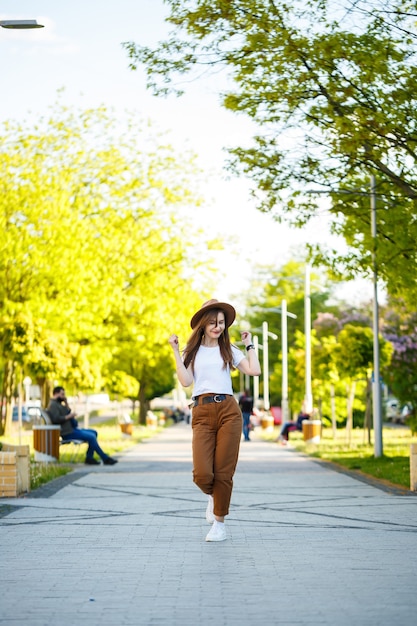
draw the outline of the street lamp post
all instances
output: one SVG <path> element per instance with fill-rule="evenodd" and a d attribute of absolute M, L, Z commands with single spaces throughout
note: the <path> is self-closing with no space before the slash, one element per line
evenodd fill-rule
<path fill-rule="evenodd" d="M 289 317 L 296 319 L 296 315 L 287 311 L 287 303 L 284 298 L 281 303 L 281 307 L 257 307 L 257 310 L 269 312 L 277 312 L 281 314 L 281 333 L 282 369 L 282 399 L 281 403 L 282 419 L 283 424 L 289 421 L 288 383 L 288 342 L 287 319 Z M 265 366 L 264 368 L 264 376 L 265 374 Z M 274 338 L 278 338 L 275 335 Z"/>
<path fill-rule="evenodd" d="M 312 386 L 311 375 L 311 305 L 310 282 L 310 267 L 307 263 L 305 271 L 305 314 L 304 318 L 305 326 L 305 392 L 304 411 L 309 414 L 312 412 L 313 408 Z"/>
<path fill-rule="evenodd" d="M 25 391 L 25 401 L 26 407 L 28 407 L 30 400 L 30 388 L 32 384 L 32 379 L 28 376 L 27 376 L 23 379 L 23 383 Z"/>
<path fill-rule="evenodd" d="M 269 390 L 269 357 L 268 334 L 268 323 L 264 321 L 262 325 L 263 341 L 263 373 L 264 371 L 263 380 L 263 386 L 264 408 L 265 411 L 269 411 L 270 407 Z"/>
<path fill-rule="evenodd" d="M 259 395 L 259 376 L 254 376 L 253 379 L 253 389 L 254 405 L 256 409 L 258 407 Z M 256 355 L 257 355 L 259 359 L 259 341 L 257 336 L 253 336 L 253 341 L 255 348 Z"/>
<path fill-rule="evenodd" d="M 379 334 L 379 319 L 378 292 L 377 283 L 378 279 L 376 255 L 377 230 L 376 225 L 376 204 L 375 177 L 371 174 L 370 181 L 371 224 L 371 233 L 373 241 L 372 262 L 373 260 L 373 359 L 374 363 L 373 382 L 373 410 L 374 432 L 375 441 L 374 442 L 374 454 L 377 458 L 383 455 L 382 421 L 381 398 L 380 367 Z"/>
<path fill-rule="evenodd" d="M 378 279 L 376 253 L 377 234 L 376 219 L 376 187 L 374 175 L 370 175 L 370 192 L 367 194 L 370 198 L 371 222 L 371 234 L 373 241 L 372 262 L 373 260 L 373 369 L 373 407 L 374 445 L 374 456 L 377 458 L 383 455 L 382 413 L 381 398 L 380 365 L 379 336 L 379 318 L 378 295 L 377 283 Z M 353 190 L 341 190 L 336 193 L 359 194 L 365 194 L 360 190 L 351 189 Z M 328 191 L 312 190 L 308 190 L 307 193 L 316 194 L 328 194 Z"/>
<path fill-rule="evenodd" d="M 0 20 L 0 27 L 7 29 L 18 29 L 16 30 L 29 29 L 42 28 L 45 26 L 38 24 L 36 20 L 23 20 L 17 19 L 15 20 Z M 21 374 L 20 376 L 18 386 L 18 413 L 19 435 L 19 446 L 21 443 L 22 417 L 22 387 Z M 28 401 L 28 396 L 29 390 L 27 386 L 25 386 L 26 394 L 26 405 Z M 25 378 L 25 381 L 30 380 L 29 378 Z"/>
<path fill-rule="evenodd" d="M 253 331 L 258 331 L 262 330 L 262 339 L 263 343 L 262 346 L 257 343 L 253 345 L 255 345 L 255 349 L 257 350 L 261 347 L 263 352 L 263 389 L 264 411 L 270 411 L 269 386 L 269 337 L 276 340 L 278 339 L 278 336 L 268 330 L 268 323 L 263 321 L 262 329 L 253 329 Z"/>
<path fill-rule="evenodd" d="M 282 372 L 281 395 L 282 395 L 281 402 L 281 417 L 282 425 L 289 421 L 288 383 L 288 348 L 287 325 L 287 303 L 285 299 L 283 299 L 281 305 L 281 341 L 282 363 Z"/>

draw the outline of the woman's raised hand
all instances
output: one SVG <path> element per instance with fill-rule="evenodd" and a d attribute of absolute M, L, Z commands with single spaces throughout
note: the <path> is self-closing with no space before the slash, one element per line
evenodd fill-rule
<path fill-rule="evenodd" d="M 173 350 L 179 350 L 179 343 L 178 336 L 174 334 L 173 334 L 169 337 L 168 341 L 171 346 Z"/>
<path fill-rule="evenodd" d="M 250 332 L 246 331 L 241 331 L 241 339 L 245 346 L 247 346 L 251 344 L 252 342 L 252 337 Z"/>

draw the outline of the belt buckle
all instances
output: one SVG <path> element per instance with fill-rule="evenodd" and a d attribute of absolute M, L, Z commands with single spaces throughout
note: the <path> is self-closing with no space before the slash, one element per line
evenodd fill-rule
<path fill-rule="evenodd" d="M 215 394 L 213 397 L 213 399 L 215 403 L 219 403 L 222 402 L 221 395 L 222 394 Z"/>

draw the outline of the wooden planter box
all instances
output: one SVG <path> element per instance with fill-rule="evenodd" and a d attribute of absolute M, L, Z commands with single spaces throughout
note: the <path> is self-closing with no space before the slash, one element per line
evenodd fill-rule
<path fill-rule="evenodd" d="M 26 493 L 30 491 L 30 466 L 29 445 L 14 445 L 3 443 L 0 453 L 0 497 L 16 497 L 22 493 Z"/>
<path fill-rule="evenodd" d="M 304 441 L 308 443 L 319 443 L 321 438 L 321 420 L 311 420 L 307 419 L 302 421 L 302 429 Z"/>
<path fill-rule="evenodd" d="M 133 428 L 134 424 L 132 423 L 120 423 L 120 427 L 123 434 L 130 435 L 130 436 L 133 435 Z"/>
<path fill-rule="evenodd" d="M 60 426 L 56 425 L 45 424 L 43 425 L 33 425 L 33 435 L 34 457 L 36 462 L 55 462 L 59 460 L 60 432 Z"/>
<path fill-rule="evenodd" d="M 265 412 L 261 417 L 261 426 L 262 430 L 265 430 L 269 432 L 272 432 L 274 427 L 274 420 L 273 416 L 269 413 Z"/>

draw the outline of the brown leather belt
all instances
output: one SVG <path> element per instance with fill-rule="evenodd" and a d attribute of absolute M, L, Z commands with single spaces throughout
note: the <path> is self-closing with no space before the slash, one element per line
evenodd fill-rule
<path fill-rule="evenodd" d="M 193 397 L 194 402 L 194 406 L 198 405 L 199 404 L 215 403 L 219 403 L 232 397 L 231 395 L 223 394 L 215 394 L 211 395 L 205 395 Z"/>

